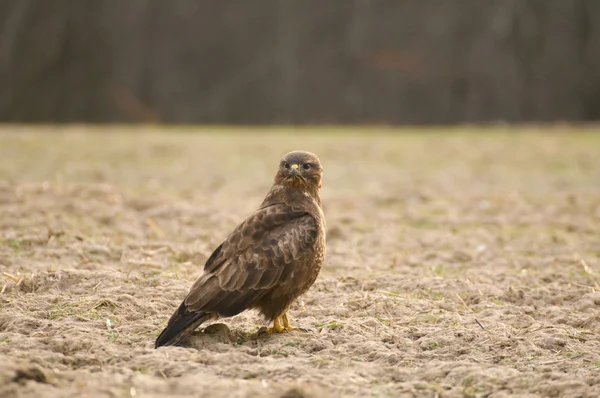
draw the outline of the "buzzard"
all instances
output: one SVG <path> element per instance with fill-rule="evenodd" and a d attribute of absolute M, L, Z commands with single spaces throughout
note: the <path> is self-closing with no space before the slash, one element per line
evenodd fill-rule
<path fill-rule="evenodd" d="M 274 323 L 267 333 L 282 333 L 299 329 L 292 327 L 287 316 L 287 310 L 297 297 L 306 292 L 317 278 L 325 256 L 325 221 L 321 206 L 320 193 L 323 169 L 316 155 L 303 151 L 294 151 L 283 156 L 271 188 L 261 205 L 236 228 L 211 255 L 204 266 L 204 271 L 195 282 L 185 298 L 155 342 L 155 348 L 178 344 L 205 322 L 236 315 L 247 309 L 256 309 L 268 320 Z"/>

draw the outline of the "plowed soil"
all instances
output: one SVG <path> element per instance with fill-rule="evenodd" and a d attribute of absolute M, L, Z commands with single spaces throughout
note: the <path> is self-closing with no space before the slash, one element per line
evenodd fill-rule
<path fill-rule="evenodd" d="M 0 134 L 0 397 L 329 397 L 340 396 L 505 397 L 600 397 L 600 134 L 559 127 L 548 128 L 428 131 L 372 129 L 225 129 L 97 127 L 2 127 Z M 201 270 L 205 260 L 229 232 L 260 203 L 271 183 L 281 155 L 296 148 L 318 153 L 325 170 L 323 200 L 328 230 L 328 250 L 325 266 L 315 285 L 290 311 L 292 322 L 313 332 L 260 336 L 255 333 L 264 323 L 256 313 L 248 312 L 198 331 L 181 347 L 152 348 L 155 339 Z"/>

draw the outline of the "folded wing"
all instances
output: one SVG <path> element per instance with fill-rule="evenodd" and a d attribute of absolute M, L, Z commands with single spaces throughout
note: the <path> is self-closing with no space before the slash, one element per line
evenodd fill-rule
<path fill-rule="evenodd" d="M 212 254 L 207 261 L 204 268 L 204 274 L 199 277 L 161 335 L 170 336 L 157 340 L 157 346 L 177 343 L 207 319 L 219 316 L 223 317 L 236 315 L 246 309 L 280 283 L 283 283 L 294 269 L 294 263 L 313 247 L 318 235 L 317 221 L 302 208 L 281 204 L 275 204 L 258 210 L 241 223 Z"/>

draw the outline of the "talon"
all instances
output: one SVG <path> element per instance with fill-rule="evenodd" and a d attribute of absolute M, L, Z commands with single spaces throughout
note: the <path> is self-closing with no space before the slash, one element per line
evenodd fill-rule
<path fill-rule="evenodd" d="M 259 329 L 256 334 L 257 337 L 260 336 L 264 335 L 269 333 L 269 330 L 265 327 L 264 326 L 260 328 Z"/>
<path fill-rule="evenodd" d="M 287 315 L 288 314 L 283 314 L 281 317 L 281 318 L 283 322 L 283 329 L 284 327 L 287 332 L 295 331 L 306 333 L 310 331 L 308 329 L 300 328 L 296 328 L 292 326 L 289 322 Z"/>

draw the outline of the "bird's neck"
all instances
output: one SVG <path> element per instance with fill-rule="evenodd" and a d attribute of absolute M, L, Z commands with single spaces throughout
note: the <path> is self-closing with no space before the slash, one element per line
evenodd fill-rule
<path fill-rule="evenodd" d="M 282 203 L 293 202 L 299 199 L 306 198 L 311 198 L 315 200 L 319 207 L 321 207 L 320 191 L 320 187 L 317 186 L 311 187 L 304 186 L 300 187 L 291 186 L 288 184 L 275 184 L 268 193 L 263 202 L 263 206 L 278 203 Z"/>

